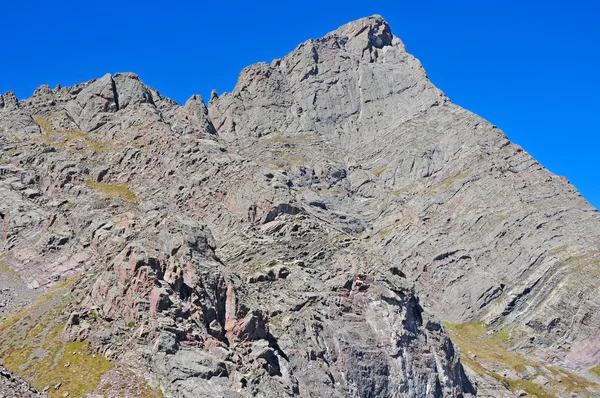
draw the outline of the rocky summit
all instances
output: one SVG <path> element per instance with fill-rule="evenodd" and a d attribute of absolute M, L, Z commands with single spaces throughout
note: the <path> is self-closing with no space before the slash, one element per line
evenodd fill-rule
<path fill-rule="evenodd" d="M 380 15 L 349 23 L 319 39 L 304 42 L 284 58 L 244 68 L 232 93 L 212 94 L 208 104 L 195 95 L 182 106 L 165 97 L 131 73 L 119 73 L 69 87 L 39 87 L 30 99 L 19 100 L 10 91 L 0 98 L 0 348 L 0 396 L 103 397 L 568 397 L 600 396 L 600 215 L 565 178 L 550 173 L 492 124 L 455 104 L 430 82 L 420 62 L 409 53 Z"/>

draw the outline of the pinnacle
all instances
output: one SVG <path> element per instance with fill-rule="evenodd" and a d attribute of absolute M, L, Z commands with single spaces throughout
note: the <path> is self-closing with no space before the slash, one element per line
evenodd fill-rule
<path fill-rule="evenodd" d="M 334 31 L 329 33 L 326 37 L 335 36 L 347 37 L 350 39 L 354 39 L 360 37 L 366 37 L 371 45 L 377 48 L 381 48 L 384 46 L 391 45 L 393 37 L 390 26 L 381 15 L 375 15 L 362 18 L 351 22 L 344 25 Z"/>

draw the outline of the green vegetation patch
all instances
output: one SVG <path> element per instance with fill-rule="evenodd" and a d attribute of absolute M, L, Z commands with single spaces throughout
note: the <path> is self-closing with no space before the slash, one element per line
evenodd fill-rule
<path fill-rule="evenodd" d="M 386 170 L 386 168 L 383 168 L 376 170 L 374 173 L 376 177 L 380 177 L 380 175 L 384 173 Z"/>
<path fill-rule="evenodd" d="M 273 259 L 268 259 L 270 260 L 260 261 L 254 261 L 247 263 L 243 269 L 242 268 L 242 273 L 245 275 L 251 275 L 273 266 L 277 265 L 277 261 Z"/>
<path fill-rule="evenodd" d="M 435 194 L 439 191 L 444 191 L 457 181 L 466 179 L 469 175 L 471 171 L 467 171 L 465 172 L 460 174 L 446 180 L 436 187 L 433 187 L 428 190 L 428 194 L 430 195 L 434 195 Z"/>
<path fill-rule="evenodd" d="M 4 275 L 20 279 L 21 277 L 21 275 L 15 271 L 10 268 L 6 265 L 0 260 L 0 275 Z"/>
<path fill-rule="evenodd" d="M 556 248 L 552 251 L 552 255 L 557 255 L 562 252 L 565 252 L 567 250 L 567 246 L 562 246 L 557 248 Z"/>
<path fill-rule="evenodd" d="M 66 150 L 72 152 L 79 152 L 77 145 L 84 150 L 96 152 L 105 152 L 112 149 L 113 143 L 97 140 L 78 130 L 66 130 L 56 129 L 51 120 L 61 114 L 56 114 L 46 118 L 38 115 L 32 116 L 35 121 L 39 125 L 42 132 L 41 137 L 41 141 L 59 150 Z"/>
<path fill-rule="evenodd" d="M 51 339 L 47 344 L 46 353 L 42 358 L 31 360 L 26 369 L 24 376 L 32 380 L 32 384 L 38 389 L 42 389 L 46 386 L 52 386 L 48 394 L 53 397 L 62 397 L 65 392 L 69 392 L 70 397 L 82 397 L 86 394 L 95 390 L 100 382 L 102 375 L 115 365 L 100 355 L 94 354 L 88 342 L 74 342 L 66 343 L 59 337 L 63 326 L 58 324 L 54 334 L 47 336 Z M 53 387 L 61 383 L 58 391 Z"/>
<path fill-rule="evenodd" d="M 599 365 L 590 369 L 589 372 L 595 375 L 595 376 L 600 377 L 600 365 Z"/>
<path fill-rule="evenodd" d="M 503 328 L 498 332 L 496 333 L 496 337 L 502 341 L 508 341 L 510 337 L 511 328 Z"/>
<path fill-rule="evenodd" d="M 100 382 L 101 376 L 115 365 L 100 355 L 95 354 L 88 342 L 71 342 L 63 340 L 63 336 L 68 310 L 72 303 L 71 287 L 79 277 L 74 277 L 59 284 L 48 293 L 29 306 L 7 318 L 0 326 L 0 360 L 11 371 L 27 380 L 35 387 L 41 390 L 50 386 L 48 393 L 51 397 L 63 397 L 67 391 L 70 397 L 82 397 L 95 390 Z"/>
<path fill-rule="evenodd" d="M 446 189 L 456 181 L 458 180 L 467 178 L 470 173 L 471 172 L 467 171 L 447 180 L 443 182 L 440 186 L 441 189 L 444 190 Z"/>
<path fill-rule="evenodd" d="M 262 137 L 261 137 L 260 141 L 263 145 L 267 146 L 271 146 L 277 144 L 287 144 L 292 145 L 309 144 L 323 141 L 323 137 L 315 132 L 305 132 L 287 133 L 275 132 Z"/>
<path fill-rule="evenodd" d="M 581 273 L 580 277 L 586 278 L 591 277 L 596 277 L 600 271 L 600 251 L 593 249 L 587 253 L 576 256 L 571 256 L 564 260 L 564 264 L 569 266 L 569 274 L 577 274 Z"/>
<path fill-rule="evenodd" d="M 590 388 L 599 388 L 600 386 L 586 379 L 556 367 L 547 367 L 507 349 L 506 343 L 512 339 L 512 334 L 520 332 L 516 329 L 504 328 L 496 333 L 490 333 L 482 322 L 470 322 L 461 324 L 444 323 L 445 328 L 454 344 L 460 348 L 462 363 L 481 376 L 487 375 L 493 377 L 512 391 L 523 390 L 534 397 L 561 397 L 568 393 L 589 393 Z M 534 374 L 527 378 L 511 377 L 498 373 L 498 365 L 509 373 L 517 375 L 534 370 Z M 537 376 L 544 376 L 549 380 L 548 384 L 542 385 L 533 382 Z"/>
<path fill-rule="evenodd" d="M 269 324 L 270 324 L 280 329 L 282 328 L 283 323 L 284 319 L 283 318 L 283 314 L 280 314 L 274 317 L 269 320 Z"/>
<path fill-rule="evenodd" d="M 394 228 L 392 227 L 390 228 L 384 229 L 378 232 L 375 236 L 379 239 L 383 240 L 384 239 L 392 232 Z"/>
<path fill-rule="evenodd" d="M 115 198 L 131 203 L 135 203 L 136 199 L 136 195 L 128 189 L 128 184 L 114 184 L 98 182 L 88 180 L 85 182 L 87 187 L 101 193 L 104 197 L 111 198 Z"/>
<path fill-rule="evenodd" d="M 487 334 L 487 329 L 483 323 L 479 322 L 471 322 L 462 324 L 454 324 L 446 323 L 445 327 L 452 340 L 461 350 L 462 355 L 461 358 L 465 363 L 475 371 L 480 374 L 487 373 L 472 359 L 477 357 L 477 362 L 489 362 L 498 364 L 518 372 L 523 370 L 528 365 L 534 365 L 521 356 L 510 351 L 503 347 L 501 338 L 497 335 Z"/>

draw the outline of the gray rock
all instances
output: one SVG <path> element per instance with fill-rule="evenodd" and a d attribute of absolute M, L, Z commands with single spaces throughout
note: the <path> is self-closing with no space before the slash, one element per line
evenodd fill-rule
<path fill-rule="evenodd" d="M 124 109 L 131 105 L 135 104 L 148 103 L 153 104 L 152 94 L 148 88 L 144 85 L 136 74 L 132 73 L 116 73 L 114 77 L 118 99 L 118 105 L 119 109 Z"/>
<path fill-rule="evenodd" d="M 45 397 L 49 396 L 44 393 L 39 392 L 25 381 L 15 376 L 7 369 L 4 366 L 0 365 L 0 396 L 4 398 L 22 398 Z"/>
<path fill-rule="evenodd" d="M 107 74 L 99 79 L 90 83 L 84 88 L 79 93 L 74 100 L 70 101 L 66 106 L 66 110 L 70 116 L 74 119 L 80 128 L 85 131 L 89 131 L 94 130 L 105 124 L 109 113 L 115 112 L 119 109 L 118 100 L 118 96 L 113 78 L 110 74 Z"/>
<path fill-rule="evenodd" d="M 65 327 L 64 338 L 86 340 L 120 366 L 136 371 L 160 386 L 167 396 L 250 396 L 363 397 L 514 396 L 496 376 L 500 372 L 520 377 L 513 368 L 503 372 L 501 363 L 479 363 L 478 373 L 461 365 L 461 355 L 474 356 L 455 347 L 439 320 L 452 323 L 484 322 L 491 331 L 509 327 L 519 339 L 512 353 L 525 356 L 527 366 L 548 376 L 550 364 L 584 374 L 600 361 L 598 343 L 597 263 L 600 259 L 600 216 L 565 179 L 551 174 L 488 122 L 455 105 L 429 81 L 424 70 L 379 15 L 353 21 L 320 39 L 304 42 L 284 58 L 244 68 L 232 93 L 212 94 L 208 106 L 196 95 L 181 106 L 143 84 L 136 74 L 124 73 L 69 87 L 39 88 L 32 98 L 19 102 L 5 94 L 0 120 L 0 261 L 22 281 L 7 283 L 16 289 L 2 296 L 7 308 L 17 308 L 71 275 L 84 274 L 69 292 L 78 298 L 58 319 L 77 313 L 80 320 Z M 568 391 L 552 378 L 541 389 L 584 396 L 599 392 L 592 383 L 580 391 Z"/>
<path fill-rule="evenodd" d="M 202 134 L 216 135 L 216 132 L 208 116 L 208 111 L 201 97 L 194 94 L 186 103 L 177 113 L 177 114 L 171 128 L 176 132 L 183 134 L 187 134 L 195 132 Z"/>
<path fill-rule="evenodd" d="M 6 110 L 14 110 L 18 108 L 19 107 L 19 103 L 16 96 L 14 92 L 10 91 L 8 91 L 3 95 L 2 102 L 3 108 Z"/>

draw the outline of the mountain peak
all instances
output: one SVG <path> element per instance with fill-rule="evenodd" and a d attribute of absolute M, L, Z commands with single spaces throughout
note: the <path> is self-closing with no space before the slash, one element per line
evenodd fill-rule
<path fill-rule="evenodd" d="M 167 397 L 327 396 L 336 397 L 466 397 L 489 392 L 494 395 L 597 396 L 600 390 L 594 375 L 600 362 L 598 279 L 600 256 L 600 216 L 567 181 L 549 172 L 486 120 L 450 102 L 428 79 L 419 61 L 408 53 L 381 16 L 371 16 L 345 25 L 319 39 L 306 41 L 283 58 L 245 67 L 232 93 L 212 94 L 207 106 L 199 95 L 180 105 L 161 96 L 132 73 L 118 73 L 66 88 L 40 87 L 32 98 L 18 102 L 11 92 L 0 97 L 0 315 L 31 303 L 0 326 L 0 360 L 12 371 L 56 395 L 132 395 L 163 396 L 145 383 L 160 387 Z M 32 302 L 53 287 L 48 297 Z"/>
<path fill-rule="evenodd" d="M 391 45 L 394 37 L 392 34 L 390 27 L 383 17 L 379 15 L 375 15 L 363 18 L 350 22 L 331 32 L 324 37 L 326 39 L 332 36 L 342 37 L 346 37 L 352 40 L 359 40 L 368 44 L 376 48 L 380 48 Z"/>
<path fill-rule="evenodd" d="M 212 98 L 208 106 L 215 125 L 223 139 L 236 139 L 246 136 L 262 136 L 277 131 L 318 131 L 329 139 L 352 144 L 372 139 L 376 131 L 387 130 L 413 117 L 431 107 L 447 102 L 448 98 L 429 81 L 419 61 L 407 52 L 401 41 L 392 35 L 390 27 L 382 17 L 376 15 L 349 23 L 319 39 L 304 42 L 288 55 L 270 64 L 260 63 L 248 67 L 243 70 L 232 93 Z"/>

